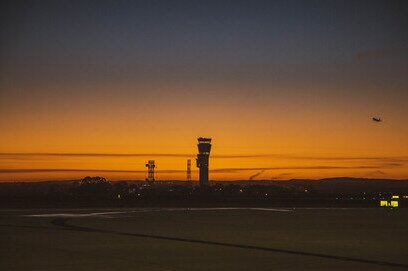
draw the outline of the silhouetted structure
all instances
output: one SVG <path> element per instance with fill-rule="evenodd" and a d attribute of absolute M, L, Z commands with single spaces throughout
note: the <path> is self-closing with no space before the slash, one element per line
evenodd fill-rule
<path fill-rule="evenodd" d="M 67 208 L 90 207 L 122 207 L 126 206 L 145 207 L 194 206 L 198 207 L 219 206 L 250 206 L 313 207 L 380 207 L 380 205 L 392 208 L 408 208 L 408 180 L 336 178 L 316 180 L 252 181 L 251 185 L 246 185 L 248 181 L 218 181 L 214 185 L 197 188 L 184 181 L 163 181 L 158 185 L 148 185 L 143 181 L 110 182 L 101 177 L 87 177 L 80 181 L 14 182 L 0 182 L 0 209 L 9 208 Z"/>
<path fill-rule="evenodd" d="M 150 182 L 154 182 L 155 180 L 154 175 L 155 161 L 153 160 L 149 160 L 147 164 L 146 165 L 147 169 L 148 167 L 148 178 L 147 176 L 146 181 Z"/>
<path fill-rule="evenodd" d="M 84 186 L 86 185 L 90 185 L 102 183 L 107 183 L 107 180 L 104 178 L 99 176 L 93 177 L 87 176 L 80 181 L 80 185 Z"/>
<path fill-rule="evenodd" d="M 205 138 L 202 137 L 198 138 L 198 149 L 199 153 L 197 156 L 196 163 L 197 161 L 197 167 L 199 167 L 199 182 L 201 186 L 210 184 L 209 183 L 208 169 L 209 163 L 209 157 L 211 149 L 211 138 Z"/>
<path fill-rule="evenodd" d="M 187 181 L 191 181 L 191 159 L 188 159 L 187 162 L 187 177 L 186 175 Z"/>

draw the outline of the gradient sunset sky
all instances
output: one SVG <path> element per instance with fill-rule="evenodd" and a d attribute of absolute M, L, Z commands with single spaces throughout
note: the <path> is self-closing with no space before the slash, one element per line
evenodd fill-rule
<path fill-rule="evenodd" d="M 319 178 L 340 176 L 408 179 L 408 1 L 378 1 L 130 1 L 100 1 L 1 1 L 0 91 L 0 181 L 74 179 L 89 175 L 100 175 L 112 180 L 125 179 L 145 179 L 145 162 L 151 158 L 157 162 L 157 180 L 186 180 L 186 159 L 192 159 L 194 168 L 198 136 L 213 137 L 213 148 L 210 160 L 210 180 Z M 370 119 L 376 115 L 384 121 L 377 124 Z"/>

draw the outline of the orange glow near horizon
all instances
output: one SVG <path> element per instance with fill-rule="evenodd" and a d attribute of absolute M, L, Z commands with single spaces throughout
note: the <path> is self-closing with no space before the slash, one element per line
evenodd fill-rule
<path fill-rule="evenodd" d="M 406 13 L 398 1 L 380 1 L 370 5 L 355 0 L 345 5 L 342 1 L 325 1 L 318 5 L 304 1 L 246 1 L 239 3 L 232 1 L 206 1 L 198 4 L 192 1 L 176 5 L 163 0 L 153 4 L 148 1 L 118 1 L 113 4 L 103 1 L 82 1 L 50 4 L 46 1 L 36 1 L 27 6 L 15 1 L 7 1 L 2 15 L 0 62 L 0 181 L 27 181 L 82 178 L 87 175 L 100 175 L 109 179 L 145 179 L 145 162 L 151 158 L 157 162 L 157 180 L 186 180 L 186 158 L 195 159 L 198 137 L 213 137 L 213 146 L 210 161 L 210 180 L 318 178 L 344 176 L 355 177 L 408 179 L 408 48 L 406 44 Z M 80 156 L 58 155 L 63 154 L 115 154 L 119 155 Z M 380 117 L 383 122 L 373 122 L 371 117 Z M 56 155 L 31 155 L 35 153 L 52 153 Z M 192 177 L 198 179 L 195 170 Z"/>
<path fill-rule="evenodd" d="M 346 176 L 376 178 L 400 178 L 407 175 L 407 169 L 397 162 L 408 158 L 383 157 L 356 157 L 296 157 L 272 156 L 221 158 L 216 156 L 211 159 L 210 170 L 212 180 L 247 180 L 256 174 L 255 180 L 266 180 L 302 178 L 321 178 L 339 176 Z M 115 157 L 71 156 L 65 157 L 53 156 L 38 156 L 34 154 L 17 155 L 13 154 L 2 158 L 3 164 L 7 165 L 4 161 L 10 161 L 7 171 L 3 170 L 0 176 L 2 181 L 30 181 L 41 180 L 78 179 L 88 175 L 100 175 L 112 180 L 144 180 L 147 171 L 144 164 L 148 157 L 154 157 L 157 165 L 156 174 L 156 180 L 186 180 L 186 157 L 147 156 L 127 157 Z M 193 180 L 198 178 L 197 170 L 193 170 L 192 174 Z"/>
<path fill-rule="evenodd" d="M 71 110 L 71 101 L 61 101 L 45 108 L 41 102 L 28 108 L 19 107 L 9 108 L 10 114 L 1 117 L 2 130 L 0 151 L 1 167 L 0 181 L 26 181 L 68 179 L 78 179 L 88 175 L 100 175 L 112 180 L 143 180 L 146 175 L 145 162 L 150 159 L 156 160 L 157 180 L 186 180 L 186 159 L 190 158 L 193 162 L 193 180 L 198 178 L 194 159 L 197 152 L 196 138 L 200 136 L 212 136 L 213 146 L 210 158 L 210 180 L 246 180 L 256 174 L 255 180 L 291 179 L 296 178 L 319 178 L 343 176 L 374 178 L 390 178 L 403 179 L 408 177 L 408 150 L 406 117 L 393 109 L 384 108 L 387 114 L 383 123 L 372 123 L 369 115 L 359 114 L 363 105 L 350 105 L 345 101 L 330 105 L 320 101 L 317 105 L 311 96 L 292 103 L 281 97 L 265 104 L 262 98 L 269 99 L 271 97 L 232 97 L 229 101 L 221 103 L 215 95 L 202 98 L 193 104 L 183 104 L 182 95 L 167 95 L 169 100 L 162 96 L 151 106 L 147 98 L 133 102 L 117 98 L 97 100 L 91 105 L 80 102 Z M 35 155 L 35 153 L 51 153 L 54 155 Z M 110 155 L 86 155 L 86 154 L 112 154 Z M 62 155 L 73 153 L 84 155 Z M 367 112 L 370 105 L 365 105 Z M 211 93 L 218 92 L 214 88 Z M 128 156 L 122 154 L 136 154 Z"/>

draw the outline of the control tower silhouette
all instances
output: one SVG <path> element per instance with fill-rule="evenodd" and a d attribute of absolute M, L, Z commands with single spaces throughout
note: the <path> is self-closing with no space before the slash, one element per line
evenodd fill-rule
<path fill-rule="evenodd" d="M 205 138 L 201 137 L 199 138 L 198 139 L 198 149 L 199 153 L 197 156 L 196 163 L 197 161 L 197 166 L 199 169 L 199 182 L 200 186 L 207 185 L 209 184 L 208 165 L 209 167 L 209 157 L 211 149 L 211 138 Z"/>

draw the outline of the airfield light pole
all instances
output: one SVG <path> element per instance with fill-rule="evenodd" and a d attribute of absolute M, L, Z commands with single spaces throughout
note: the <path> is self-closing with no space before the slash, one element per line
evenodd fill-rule
<path fill-rule="evenodd" d="M 147 176 L 146 181 L 150 182 L 154 182 L 155 180 L 154 175 L 155 161 L 153 160 L 149 160 L 147 164 L 145 165 L 148 169 L 148 178 Z"/>
<path fill-rule="evenodd" d="M 210 185 L 209 184 L 209 176 L 208 172 L 209 172 L 208 168 L 209 164 L 209 157 L 211 149 L 211 138 L 205 138 L 202 137 L 198 138 L 198 150 L 199 152 L 197 156 L 196 162 L 199 169 L 199 182 L 200 186 Z"/>

